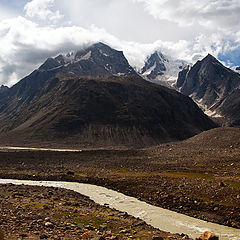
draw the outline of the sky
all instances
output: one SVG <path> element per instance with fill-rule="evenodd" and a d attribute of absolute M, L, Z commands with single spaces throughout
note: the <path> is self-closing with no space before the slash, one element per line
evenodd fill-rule
<path fill-rule="evenodd" d="M 61 53 L 77 50 L 99 41 L 103 42 L 118 50 L 122 50 L 132 66 L 141 68 L 147 56 L 156 50 L 162 51 L 165 55 L 195 63 L 194 62 L 210 53 L 230 67 L 240 65 L 240 0 L 234 0 L 115 0 L 0 0 L 0 84 L 11 86 L 38 67 L 49 57 L 53 57 Z"/>

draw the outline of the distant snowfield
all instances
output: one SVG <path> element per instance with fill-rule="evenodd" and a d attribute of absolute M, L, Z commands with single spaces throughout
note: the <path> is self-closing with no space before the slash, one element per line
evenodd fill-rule
<path fill-rule="evenodd" d="M 20 185 L 22 184 L 35 186 L 56 187 L 63 188 L 75 191 L 89 197 L 97 203 L 102 205 L 106 204 L 110 207 L 122 211 L 126 212 L 134 217 L 138 217 L 154 227 L 167 232 L 176 233 L 183 233 L 188 235 L 193 238 L 199 237 L 204 231 L 209 231 L 219 235 L 221 240 L 240 240 L 240 230 L 208 222 L 191 217 L 168 210 L 151 205 L 132 197 L 127 196 L 121 193 L 102 187 L 94 185 L 72 182 L 44 181 L 13 180 L 9 179 L 0 179 L 0 184 L 13 184 Z"/>

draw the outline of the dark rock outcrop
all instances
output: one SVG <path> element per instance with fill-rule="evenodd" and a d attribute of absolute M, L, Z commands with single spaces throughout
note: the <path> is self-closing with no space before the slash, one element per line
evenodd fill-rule
<path fill-rule="evenodd" d="M 182 71 L 180 71 L 178 75 L 178 79 L 176 85 L 176 86 L 178 89 L 182 87 L 184 83 L 188 73 L 190 69 L 190 66 L 185 67 Z"/>
<path fill-rule="evenodd" d="M 7 86 L 3 85 L 1 85 L 0 90 L 0 94 L 8 90 L 9 88 Z"/>

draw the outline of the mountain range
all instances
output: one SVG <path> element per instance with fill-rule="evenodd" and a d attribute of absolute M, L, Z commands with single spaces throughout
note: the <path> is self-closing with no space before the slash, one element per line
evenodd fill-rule
<path fill-rule="evenodd" d="M 134 145 L 146 145 L 169 141 L 184 139 L 216 126 L 213 121 L 208 118 L 189 97 L 185 96 L 178 92 L 145 80 L 131 67 L 121 51 L 116 50 L 102 43 L 97 43 L 82 50 L 48 59 L 37 69 L 10 88 L 5 88 L 0 94 L 0 129 L 1 135 L 7 137 L 12 136 L 23 139 L 46 139 L 50 140 L 72 138 L 86 146 L 126 144 Z"/>

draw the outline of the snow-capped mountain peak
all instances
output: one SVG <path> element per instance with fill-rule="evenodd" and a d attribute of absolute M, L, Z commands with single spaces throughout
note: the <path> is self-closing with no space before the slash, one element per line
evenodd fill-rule
<path fill-rule="evenodd" d="M 105 44 L 101 43 L 97 43 L 85 48 L 78 51 L 72 52 L 65 54 L 66 55 L 61 54 L 54 58 L 48 58 L 39 68 L 40 71 L 56 71 L 63 72 L 71 76 L 88 75 L 135 75 L 137 74 L 135 70 L 130 66 L 122 51 L 118 51 L 112 48 Z"/>
<path fill-rule="evenodd" d="M 169 87 L 174 87 L 175 84 L 177 80 L 178 74 L 182 69 L 189 65 L 186 61 L 182 60 L 174 59 L 161 53 L 160 51 L 155 51 L 154 53 L 149 56 L 148 57 L 145 62 L 145 64 L 141 70 L 140 73 L 144 78 L 152 82 L 153 82 Z"/>

